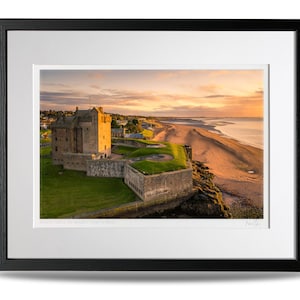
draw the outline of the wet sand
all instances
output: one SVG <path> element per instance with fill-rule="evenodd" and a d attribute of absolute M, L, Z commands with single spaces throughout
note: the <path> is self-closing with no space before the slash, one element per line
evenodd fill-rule
<path fill-rule="evenodd" d="M 235 217 L 247 217 L 247 210 L 256 209 L 262 211 L 263 205 L 263 150 L 250 146 L 242 144 L 235 140 L 218 135 L 203 128 L 184 125 L 163 124 L 163 128 L 157 129 L 154 141 L 164 141 L 181 144 L 186 144 L 192 146 L 193 159 L 205 163 L 210 169 L 215 176 L 214 182 L 221 190 L 223 194 L 223 200 L 233 211 Z"/>

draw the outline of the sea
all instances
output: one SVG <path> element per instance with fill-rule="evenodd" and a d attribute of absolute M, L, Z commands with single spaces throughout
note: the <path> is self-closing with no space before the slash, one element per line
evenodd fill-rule
<path fill-rule="evenodd" d="M 207 118 L 201 117 L 203 118 L 177 118 L 165 120 L 163 122 L 175 124 L 190 125 L 188 126 L 200 127 L 223 136 L 235 139 L 236 140 L 243 144 L 250 145 L 258 148 L 263 149 L 264 141 L 264 122 L 263 118 Z"/>

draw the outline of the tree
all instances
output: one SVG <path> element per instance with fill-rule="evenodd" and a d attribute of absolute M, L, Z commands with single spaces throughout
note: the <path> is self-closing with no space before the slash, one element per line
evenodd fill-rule
<path fill-rule="evenodd" d="M 133 119 L 132 122 L 134 125 L 138 125 L 139 121 L 137 119 Z"/>
<path fill-rule="evenodd" d="M 134 120 L 129 120 L 126 125 L 125 127 L 129 133 L 138 133 L 142 131 L 143 129 L 141 125 L 141 123 L 140 125 L 137 119 L 132 119 Z"/>
<path fill-rule="evenodd" d="M 120 128 L 120 127 L 115 119 L 112 119 L 111 126 L 111 128 Z"/>

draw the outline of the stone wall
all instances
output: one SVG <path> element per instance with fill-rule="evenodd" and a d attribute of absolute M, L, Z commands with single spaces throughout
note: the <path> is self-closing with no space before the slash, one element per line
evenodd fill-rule
<path fill-rule="evenodd" d="M 99 153 L 103 153 L 105 158 L 110 156 L 111 154 L 111 121 L 112 119 L 110 115 L 103 113 L 102 109 L 98 114 L 97 126 L 98 130 L 97 138 L 98 144 L 98 151 Z"/>
<path fill-rule="evenodd" d="M 95 156 L 91 154 L 73 153 L 63 153 L 63 165 L 65 169 L 84 171 L 87 171 L 87 176 L 100 177 L 107 177 L 124 178 L 124 182 L 135 192 L 138 197 L 144 201 L 160 201 L 181 198 L 191 194 L 193 189 L 192 172 L 192 168 L 152 175 L 145 175 L 140 172 L 129 165 L 127 160 L 95 159 Z"/>
<path fill-rule="evenodd" d="M 87 176 L 106 177 L 111 177 L 124 178 L 124 170 L 125 164 L 128 162 L 125 160 L 108 160 L 102 159 L 104 160 L 91 160 L 87 161 Z"/>
<path fill-rule="evenodd" d="M 192 193 L 193 188 L 192 173 L 192 168 L 185 169 L 171 172 L 167 172 L 159 174 L 153 175 L 144 175 L 127 164 L 125 167 L 125 182 L 141 199 L 145 201 L 164 200 L 174 199 L 186 196 Z"/>
<path fill-rule="evenodd" d="M 64 169 L 74 170 L 81 171 L 86 171 L 87 169 L 87 162 L 88 160 L 92 160 L 92 154 L 74 153 L 63 153 L 63 165 Z"/>
<path fill-rule="evenodd" d="M 63 164 L 63 152 L 70 150 L 66 147 L 68 147 L 68 142 L 66 136 L 67 132 L 67 128 L 56 128 L 52 130 L 52 156 L 53 164 L 56 165 Z"/>
<path fill-rule="evenodd" d="M 144 178 L 145 176 L 141 173 L 129 165 L 127 164 L 125 167 L 125 174 L 124 178 L 125 184 L 129 186 L 140 198 L 144 200 L 144 183 L 145 179 Z"/>
<path fill-rule="evenodd" d="M 79 125 L 81 129 L 81 136 L 82 142 L 81 140 L 80 146 L 82 147 L 82 151 L 80 152 L 87 153 L 97 153 L 97 133 L 93 126 L 92 122 L 79 122 Z M 77 136 L 77 141 L 79 141 L 79 139 Z"/>
<path fill-rule="evenodd" d="M 111 116 L 104 113 L 102 107 L 94 108 L 91 110 L 80 110 L 76 109 L 74 116 L 67 117 L 63 116 L 59 116 L 57 120 L 51 125 L 52 133 L 52 159 L 54 165 L 63 164 L 67 168 L 72 169 L 72 166 L 75 166 L 74 170 L 83 170 L 85 167 L 79 156 L 70 156 L 70 153 L 87 154 L 92 153 L 96 155 L 98 154 L 104 158 L 111 156 Z M 66 158 L 63 156 L 66 152 Z"/>
<path fill-rule="evenodd" d="M 134 147 L 139 148 L 143 148 L 147 147 L 147 144 L 133 140 L 129 139 L 115 138 L 113 138 L 112 141 L 112 143 L 117 144 L 123 144 L 125 145 Z"/>
<path fill-rule="evenodd" d="M 192 173 L 192 168 L 187 169 L 164 173 L 155 175 L 145 176 L 144 189 L 144 201 L 157 200 L 155 199 L 166 200 L 173 199 L 183 197 L 191 193 L 193 188 Z"/>

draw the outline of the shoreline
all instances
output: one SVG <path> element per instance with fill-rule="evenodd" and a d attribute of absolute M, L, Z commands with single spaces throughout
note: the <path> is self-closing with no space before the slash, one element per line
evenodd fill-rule
<path fill-rule="evenodd" d="M 188 126 L 196 128 L 201 128 L 213 133 L 215 133 L 222 137 L 223 137 L 237 141 L 238 143 L 254 147 L 255 148 L 263 149 L 263 146 L 259 144 L 255 141 L 251 143 L 248 140 L 247 142 L 240 140 L 236 137 L 227 133 L 226 133 L 219 128 L 222 127 L 226 124 L 234 124 L 233 122 L 227 121 L 221 121 L 217 124 L 208 124 L 201 120 L 199 120 L 187 119 L 183 118 L 179 120 L 177 119 L 170 119 L 168 122 L 167 120 L 163 121 L 158 121 L 161 123 L 159 124 L 170 125 L 179 125 Z"/>
<path fill-rule="evenodd" d="M 257 214 L 263 210 L 263 150 L 252 146 L 240 143 L 236 140 L 217 134 L 199 126 L 165 123 L 159 122 L 162 127 L 155 130 L 154 141 L 165 141 L 180 144 L 186 144 L 192 146 L 193 159 L 201 162 L 205 164 L 215 176 L 214 183 L 219 187 L 223 194 L 223 202 L 231 209 L 234 218 L 245 218 L 249 212 Z"/>

